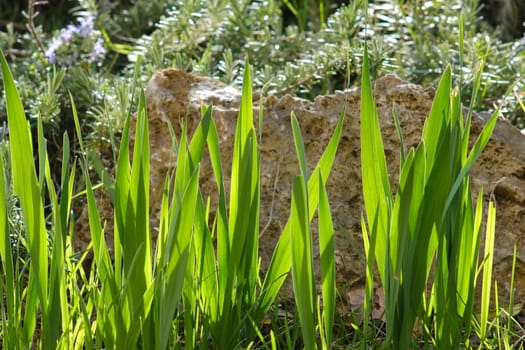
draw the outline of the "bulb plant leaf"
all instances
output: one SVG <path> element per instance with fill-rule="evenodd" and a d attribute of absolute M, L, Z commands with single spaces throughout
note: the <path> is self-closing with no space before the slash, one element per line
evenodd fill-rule
<path fill-rule="evenodd" d="M 3 52 L 0 52 L 0 61 L 2 72 L 10 140 L 10 162 L 12 171 L 13 187 L 13 194 L 19 198 L 31 261 L 29 268 L 29 276 L 27 302 L 23 322 L 24 326 L 22 332 L 19 336 L 23 337 L 22 343 L 30 344 L 36 325 L 36 317 L 39 307 L 42 313 L 42 329 L 46 331 L 51 320 L 48 311 L 48 285 L 49 281 L 47 241 L 48 237 L 44 215 L 41 183 L 38 179 L 35 164 L 33 160 L 33 144 L 28 122 L 26 118 L 23 106 Z M 48 345 L 52 343 L 53 339 L 45 339 Z M 4 234 L 8 234 L 7 230 Z"/>
<path fill-rule="evenodd" d="M 42 348 L 135 348 L 162 349 L 181 344 L 179 323 L 183 322 L 185 347 L 196 348 L 211 341 L 218 350 L 254 345 L 254 339 L 265 340 L 259 327 L 276 299 L 290 269 L 302 338 L 299 342 L 286 321 L 284 332 L 288 348 L 301 341 L 306 349 L 332 348 L 335 310 L 335 238 L 326 186 L 341 135 L 345 114 L 344 108 L 329 143 L 310 176 L 299 122 L 292 112 L 291 123 L 300 174 L 293 179 L 290 217 L 282 232 L 265 276 L 261 272 L 259 250 L 260 158 L 259 144 L 263 137 L 263 108 L 260 102 L 258 135 L 254 128 L 250 67 L 246 60 L 242 96 L 234 142 L 230 187 L 226 187 L 220 158 L 219 137 L 210 107 L 201 107 L 202 118 L 191 138 L 184 123 L 179 140 L 172 139 L 178 165 L 165 178 L 161 202 L 159 227 L 150 227 L 150 164 L 149 135 L 144 92 L 139 94 L 134 144 L 130 153 L 131 112 L 125 121 L 114 178 L 105 172 L 100 185 L 91 183 L 88 158 L 81 134 L 79 118 L 71 96 L 72 113 L 80 149 L 80 166 L 83 172 L 90 230 L 93 261 L 88 279 L 81 265 L 89 251 L 77 261 L 73 259 L 71 213 L 76 165 L 68 135 L 63 136 L 62 167 L 58 183 L 53 182 L 41 120 L 37 119 L 38 169 L 33 160 L 33 141 L 18 93 L 4 56 L 0 55 L 9 123 L 9 159 L 0 158 L 0 226 L 4 235 L 0 239 L 1 278 L 0 290 L 6 301 L 0 306 L 2 344 L 10 348 L 28 348 L 34 344 Z M 413 346 L 414 325 L 418 321 L 437 348 L 456 348 L 468 341 L 472 323 L 482 342 L 488 342 L 489 313 L 496 209 L 489 201 L 482 266 L 478 262 L 483 213 L 483 191 L 474 202 L 468 173 L 489 141 L 498 116 L 496 110 L 470 148 L 471 110 L 464 119 L 460 88 L 452 89 L 451 67 L 445 68 L 418 146 L 405 151 L 401 125 L 395 110 L 394 123 L 401 141 L 399 183 L 391 189 L 378 115 L 373 98 L 367 54 L 365 50 L 361 95 L 361 163 L 365 209 L 362 226 L 367 262 L 363 335 L 369 340 L 375 264 L 385 294 L 386 336 L 382 348 L 407 349 Z M 30 259 L 24 260 L 12 254 L 8 206 L 9 178 L 21 208 L 26 238 L 19 237 L 28 251 Z M 200 162 L 207 148 L 217 187 L 217 209 L 199 188 Z M 97 205 L 96 189 L 103 187 L 114 205 L 113 246 L 111 250 Z M 320 276 L 315 275 L 311 219 L 318 210 Z M 478 271 L 482 271 L 482 306 L 478 324 L 474 308 Z M 25 286 L 19 287 L 24 268 L 29 275 Z M 481 68 L 474 83 L 478 89 L 481 83 Z M 277 347 L 273 329 L 270 333 L 272 347 Z M 316 276 L 321 285 L 317 296 Z M 44 215 L 46 206 L 49 210 L 48 222 Z M 155 242 L 152 232 L 159 232 Z"/>
<path fill-rule="evenodd" d="M 481 199 L 474 207 L 468 174 L 475 161 L 487 144 L 496 121 L 497 111 L 486 124 L 469 152 L 468 148 L 471 122 L 470 115 L 464 123 L 459 89 L 452 89 L 451 67 L 446 68 L 438 86 L 432 106 L 424 126 L 421 141 L 415 148 L 406 152 L 402 144 L 399 181 L 395 196 L 391 193 L 377 113 L 374 104 L 368 68 L 368 57 L 365 49 L 362 79 L 361 100 L 361 163 L 366 214 L 363 231 L 367 260 L 367 282 L 365 304 L 365 334 L 367 334 L 373 289 L 373 266 L 376 261 L 385 295 L 386 337 L 383 345 L 385 349 L 407 349 L 413 346 L 412 339 L 415 322 L 419 317 L 425 329 L 433 329 L 432 338 L 438 348 L 458 348 L 463 339 L 462 329 L 470 330 L 473 313 L 482 205 Z M 394 110 L 396 129 L 403 140 L 398 118 Z M 488 224 L 492 225 L 493 218 L 489 213 Z M 488 249 L 489 257 L 492 248 L 489 241 Z M 486 281 L 492 276 L 487 272 Z M 435 266 L 435 271 L 431 273 L 431 266 Z M 492 265 L 488 260 L 487 269 Z"/>
<path fill-rule="evenodd" d="M 16 321 L 19 320 L 17 313 L 17 301 L 20 295 L 17 293 L 16 282 L 15 267 L 13 262 L 13 258 L 8 218 L 6 184 L 4 176 L 6 169 L 3 157 L 0 155 L 0 229 L 2 233 L 0 240 L 0 257 L 2 265 L 2 278 L 0 281 L 0 293 L 5 296 L 5 302 L 1 302 L 1 309 L 3 328 L 3 340 L 5 348 L 15 348 L 20 344 L 16 336 L 17 330 Z M 10 320 L 13 322 L 6 322 Z"/>
<path fill-rule="evenodd" d="M 311 232 L 308 217 L 308 204 L 306 186 L 305 180 L 301 175 L 294 178 L 292 189 L 291 217 L 290 232 L 291 237 L 292 273 L 293 285 L 295 300 L 303 337 L 304 349 L 316 349 L 316 334 L 315 305 L 316 295 L 313 270 Z"/>
<path fill-rule="evenodd" d="M 323 349 L 331 348 L 332 333 L 335 308 L 335 266 L 334 233 L 326 189 L 321 171 L 317 169 L 319 178 L 318 199 L 318 210 L 320 262 L 322 299 L 317 297 L 314 271 L 312 234 L 310 226 L 308 190 L 306 182 L 307 174 L 306 152 L 298 121 L 293 111 L 291 117 L 292 129 L 301 175 L 295 177 L 292 186 L 290 233 L 293 287 L 305 349 L 318 349 L 317 329 L 320 334 L 320 344 Z M 324 305 L 321 312 L 321 299 Z"/>
<path fill-rule="evenodd" d="M 255 319 L 262 320 L 265 312 L 270 308 L 271 304 L 275 299 L 291 268 L 292 262 L 290 246 L 290 235 L 285 232 L 290 232 L 290 218 L 285 225 L 280 236 L 264 279 L 258 308 Z M 345 117 L 345 111 L 343 107 L 340 117 L 330 140 L 308 180 L 308 209 L 309 220 L 312 219 L 319 202 L 319 186 L 320 176 L 327 180 L 331 171 L 341 136 Z"/>
<path fill-rule="evenodd" d="M 336 280 L 335 257 L 335 235 L 331 213 L 328 196 L 323 178 L 319 173 L 319 205 L 318 209 L 319 231 L 319 247 L 320 261 L 323 309 L 322 310 L 322 319 L 319 323 L 323 325 L 320 330 L 323 349 L 331 349 L 332 347 L 334 318 L 335 314 L 336 294 Z"/>
<path fill-rule="evenodd" d="M 292 111 L 291 120 L 294 141 L 301 175 L 295 177 L 292 186 L 291 216 L 290 231 L 292 266 L 292 273 L 293 287 L 305 349 L 316 349 L 316 322 L 315 317 L 316 289 L 314 280 L 312 239 L 311 230 L 309 222 L 309 208 L 308 191 L 306 183 L 307 173 L 306 155 L 304 144 L 298 122 L 294 113 Z"/>

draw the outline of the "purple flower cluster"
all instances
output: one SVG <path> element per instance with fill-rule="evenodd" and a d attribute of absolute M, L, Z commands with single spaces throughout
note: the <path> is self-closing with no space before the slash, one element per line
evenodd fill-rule
<path fill-rule="evenodd" d="M 52 64 L 58 64 L 65 67 L 70 66 L 80 61 L 87 61 L 89 64 L 100 61 L 104 58 L 106 51 L 103 39 L 100 32 L 94 29 L 95 16 L 90 15 L 82 18 L 80 22 L 76 25 L 71 24 L 61 30 L 59 35 L 52 40 L 45 54 L 48 61 Z"/>

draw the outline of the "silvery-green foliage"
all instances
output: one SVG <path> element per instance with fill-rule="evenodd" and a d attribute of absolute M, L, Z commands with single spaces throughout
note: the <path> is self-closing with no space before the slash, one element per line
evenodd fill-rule
<path fill-rule="evenodd" d="M 488 110 L 501 99 L 508 88 L 515 83 L 514 92 L 523 90 L 521 76 L 525 70 L 522 58 L 523 46 L 521 41 L 505 42 L 482 20 L 479 0 L 432 1 L 415 0 L 411 1 L 379 0 L 368 3 L 360 0 L 339 7 L 328 16 L 323 29 L 302 31 L 297 25 L 283 23 L 282 2 L 270 0 L 250 2 L 214 1 L 210 2 L 185 0 L 170 8 L 152 33 L 141 37 L 131 58 L 132 62 L 138 54 L 145 56 L 144 80 L 151 76 L 156 68 L 174 67 L 205 75 L 210 75 L 227 83 L 241 86 L 239 70 L 245 57 L 249 57 L 253 67 L 255 88 L 265 87 L 269 93 L 292 93 L 311 98 L 355 83 L 359 75 L 362 59 L 363 39 L 368 38 L 371 75 L 395 72 L 403 78 L 429 87 L 436 84 L 447 63 L 453 63 L 455 76 L 463 75 L 465 96 L 470 94 L 473 80 L 481 58 L 485 57 L 486 67 L 482 82 L 481 98 L 475 110 Z M 516 95 L 506 96 L 503 111 L 512 122 L 520 124 L 521 113 Z M 459 14 L 463 14 L 466 36 L 464 54 L 461 63 L 458 52 Z M 503 63 L 502 56 L 507 58 Z"/>
<path fill-rule="evenodd" d="M 480 67 L 481 59 L 485 60 L 485 67 L 481 81 L 482 89 L 478 104 L 472 107 L 476 110 L 492 110 L 495 104 L 503 102 L 502 112 L 516 125 L 524 125 L 523 115 L 516 96 L 506 92 L 518 92 L 524 89 L 522 76 L 525 72 L 523 57 L 525 47 L 521 40 L 504 42 L 500 37 L 500 33 L 489 27 L 482 17 L 482 2 L 477 0 L 431 1 L 420 0 L 406 1 L 379 0 L 370 5 L 368 13 L 371 37 L 381 37 L 392 53 L 393 62 L 397 66 L 396 73 L 407 80 L 427 86 L 435 86 L 447 65 L 451 63 L 454 68 L 453 76 L 463 78 L 464 99 L 471 94 L 475 75 Z M 461 62 L 458 42 L 460 15 L 463 16 L 465 39 L 465 45 Z M 462 100 L 465 105 L 470 103 L 466 100 Z"/>
<path fill-rule="evenodd" d="M 130 55 L 129 59 L 133 62 L 138 55 L 144 56 L 145 67 L 144 74 L 149 77 L 158 67 L 175 67 L 192 71 L 199 74 L 205 73 L 229 83 L 240 86 L 241 80 L 239 69 L 245 57 L 250 57 L 255 74 L 254 83 L 256 88 L 267 87 L 269 92 L 282 92 L 301 93 L 309 97 L 331 90 L 335 87 L 343 87 L 337 75 L 343 76 L 349 51 L 353 53 L 358 51 L 356 34 L 364 27 L 364 16 L 358 16 L 362 12 L 365 1 L 355 1 L 350 5 L 339 8 L 327 20 L 325 28 L 319 31 L 301 32 L 295 24 L 284 27 L 280 2 L 271 0 L 250 2 L 246 1 L 237 2 L 217 1 L 213 2 L 193 1 L 184 1 L 168 10 L 165 17 L 158 24 L 154 32 L 139 39 L 135 52 Z M 389 60 L 384 56 L 379 59 L 378 65 L 382 65 Z M 325 87 L 321 90 L 312 88 L 321 82 Z M 234 71 L 236 77 L 231 76 Z"/>

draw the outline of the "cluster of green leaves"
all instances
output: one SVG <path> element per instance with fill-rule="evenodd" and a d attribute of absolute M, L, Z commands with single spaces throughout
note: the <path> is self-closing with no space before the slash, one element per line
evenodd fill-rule
<path fill-rule="evenodd" d="M 33 344 L 47 348 L 133 348 L 137 347 L 161 349 L 174 346 L 193 348 L 206 346 L 209 338 L 218 349 L 230 349 L 264 337 L 258 329 L 277 296 L 286 276 L 292 267 L 300 321 L 303 326 L 304 346 L 317 349 L 316 327 L 323 327 L 319 343 L 325 348 L 331 348 L 335 301 L 335 261 L 332 224 L 324 182 L 331 170 L 343 126 L 343 115 L 327 148 L 308 181 L 304 147 L 296 118 L 292 120 L 302 174 L 294 182 L 291 219 L 285 227 L 264 281 L 260 281 L 258 245 L 259 233 L 259 150 L 253 120 L 250 70 L 247 63 L 235 139 L 228 205 L 223 178 L 217 130 L 212 117 L 212 107 L 203 108 L 203 117 L 190 142 L 185 127 L 174 150 L 177 154 L 177 168 L 165 180 L 157 239 L 152 241 L 149 207 L 149 139 L 144 93 L 139 96 L 135 141 L 131 158 L 129 147 L 129 111 L 121 141 L 115 177 L 104 184 L 114 206 L 113 252 L 109 249 L 97 207 L 75 103 L 72 112 L 81 152 L 80 164 L 83 169 L 94 260 L 87 277 L 82 264 L 84 258 L 74 260 L 72 248 L 73 227 L 70 216 L 76 170 L 75 161 L 70 165 L 69 137 L 64 133 L 63 165 L 59 192 L 51 178 L 41 118 L 38 119 L 38 169 L 32 161 L 32 138 L 22 105 L 5 58 L 1 53 L 0 58 L 4 80 L 10 136 L 10 168 L 0 160 L 2 174 L 10 169 L 14 194 L 19 199 L 25 231 L 20 238 L 31 259 L 23 261 L 12 253 L 5 178 L 0 176 L 0 209 L 2 274 L 0 292 L 7 297 L 0 309 L 2 316 L 0 332 L 6 348 L 28 348 Z M 216 180 L 219 200 L 216 217 L 210 223 L 208 202 L 203 198 L 199 188 L 200 161 L 207 144 Z M 323 307 L 315 292 L 309 224 L 319 204 Z M 46 221 L 44 207 L 50 205 L 51 221 Z M 183 323 L 183 331 L 179 334 L 178 322 Z M 301 242 L 310 242 L 308 251 Z M 315 317 L 316 304 L 320 317 Z"/>
<path fill-rule="evenodd" d="M 68 308 L 68 294 L 75 301 L 78 296 L 76 273 L 79 265 L 73 265 L 68 257 L 72 255 L 67 224 L 69 219 L 75 169 L 68 171 L 70 151 L 68 137 L 64 136 L 63 164 L 60 191 L 57 191 L 50 175 L 49 165 L 41 120 L 38 124 L 38 140 L 39 170 L 38 174 L 34 163 L 27 160 L 33 158 L 33 146 L 29 127 L 25 118 L 25 113 L 3 53 L 0 53 L 0 60 L 4 81 L 10 136 L 10 164 L 13 193 L 19 199 L 24 228 L 24 236 L 18 237 L 29 253 L 30 259 L 25 261 L 19 256 L 13 256 L 11 241 L 11 218 L 7 216 L 9 209 L 6 204 L 10 203 L 6 195 L 5 168 L 3 157 L 0 158 L 0 167 L 2 171 L 0 178 L 0 225 L 2 229 L 0 252 L 2 263 L 2 274 L 1 291 L 6 300 L 2 304 L 2 339 L 6 348 L 28 348 L 32 342 L 37 321 L 40 321 L 41 344 L 45 347 L 54 347 L 60 331 L 65 325 L 70 326 L 70 320 L 83 316 L 78 303 L 76 308 Z M 48 234 L 44 212 L 43 189 L 46 184 L 53 213 L 51 220 L 54 229 Z M 78 329 L 72 328 L 71 337 L 76 337 Z M 76 272 L 67 275 L 67 270 Z M 28 278 L 27 283 L 22 279 Z"/>
<path fill-rule="evenodd" d="M 0 44 L 7 49 L 19 83 L 20 99 L 3 55 L 2 64 L 10 138 L 8 155 L 0 160 L 0 225 L 4 233 L 0 243 L 2 266 L 2 346 L 25 349 L 35 342 L 44 347 L 85 348 L 122 348 L 141 344 L 144 348 L 207 347 L 210 340 L 217 348 L 250 347 L 258 340 L 266 347 L 302 345 L 306 348 L 332 347 L 335 303 L 333 232 L 324 184 L 330 172 L 342 127 L 342 118 L 326 151 L 309 177 L 298 122 L 292 115 L 292 126 L 301 173 L 292 184 L 291 216 L 282 233 L 269 266 L 262 280 L 258 256 L 259 154 L 251 107 L 251 81 L 249 69 L 241 79 L 244 57 L 250 57 L 256 78 L 253 85 L 277 93 L 291 92 L 310 97 L 356 82 L 363 61 L 364 141 L 363 167 L 367 215 L 368 294 L 366 306 L 370 305 L 372 269 L 376 260 L 386 295 L 387 336 L 385 347 L 408 347 L 417 316 L 423 324 L 426 336 L 438 346 L 454 347 L 467 340 L 457 331 L 474 329 L 485 346 L 490 347 L 488 318 L 491 250 L 487 249 L 484 256 L 482 314 L 477 318 L 472 307 L 478 268 L 482 193 L 474 206 L 466 174 L 489 138 L 494 117 L 470 153 L 467 149 L 471 114 L 464 125 L 460 102 L 473 94 L 470 112 L 500 99 L 504 90 L 519 91 L 523 72 L 520 43 L 503 43 L 480 25 L 477 1 L 358 1 L 336 8 L 326 1 L 137 1 L 100 8 L 92 0 L 83 0 L 75 13 L 79 16 L 97 12 L 107 44 L 114 54 L 103 66 L 78 65 L 64 69 L 48 65 L 30 36 L 11 29 L 0 33 Z M 166 180 L 156 244 L 152 246 L 149 222 L 149 150 L 144 95 L 134 102 L 136 88 L 140 89 L 156 69 L 174 66 L 243 87 L 243 102 L 238 120 L 230 194 L 226 196 L 212 107 L 203 109 L 203 119 L 191 141 L 185 130 L 175 145 L 179 165 Z M 420 145 L 406 154 L 402 147 L 398 194 L 390 192 L 369 83 L 371 75 L 393 70 L 425 85 L 440 87 Z M 292 274 L 301 340 L 291 335 L 286 322 L 285 331 L 262 333 L 260 325 L 270 311 L 289 270 Z M 90 275 L 81 266 L 86 256 L 73 251 L 70 211 L 76 187 L 85 187 L 93 243 L 89 250 L 95 255 Z M 89 174 L 94 146 L 81 140 L 87 129 L 89 140 L 107 140 L 118 152 L 115 178 L 93 187 Z M 198 187 L 199 163 L 205 147 L 210 154 L 220 203 L 214 218 Z M 95 203 L 95 188 L 102 186 L 110 195 L 115 209 L 114 248 L 111 255 Z M 317 295 L 312 266 L 311 219 L 318 208 L 322 301 Z M 78 134 L 81 161 L 71 161 L 72 151 L 67 133 L 58 141 L 53 139 L 65 129 Z M 129 118 L 136 104 L 138 108 L 137 136 L 132 158 L 129 153 Z M 50 147 L 57 143 L 60 165 L 54 174 Z M 431 294 L 425 294 L 432 258 L 436 257 Z M 493 230 L 494 210 L 489 204 L 488 248 Z M 460 77 L 461 93 L 450 93 L 454 76 Z M 362 37 L 375 36 L 366 46 L 370 57 L 363 58 Z M 501 337 L 497 328 L 498 344 L 510 344 L 509 330 Z M 297 21 L 286 22 L 282 10 L 289 9 Z M 85 184 L 75 184 L 77 170 L 82 168 Z M 128 11 L 128 17 L 115 16 L 114 9 Z M 464 9 L 465 22 L 459 21 L 458 8 Z M 143 54 L 146 59 L 143 65 L 132 64 Z M 39 31 L 45 44 L 52 36 Z M 24 255 L 11 248 L 15 245 L 27 251 Z M 503 104 L 503 112 L 514 108 L 512 104 Z M 33 131 L 27 126 L 24 111 L 29 117 Z M 304 12 L 304 2 L 316 9 Z M 152 18 L 140 16 L 150 8 Z M 26 160 L 37 156 L 38 166 Z M 501 54 L 511 58 L 502 65 Z M 127 40 L 143 34 L 136 43 Z M 67 91 L 75 95 L 76 108 Z M 369 331 L 365 324 L 362 331 L 366 338 Z M 519 103 L 520 95 L 508 95 Z M 155 24 L 163 10 L 166 15 Z M 124 32 L 132 23 L 134 31 Z"/>
<path fill-rule="evenodd" d="M 88 251 L 78 259 L 72 249 L 73 227 L 70 216 L 76 170 L 67 133 L 63 137 L 62 170 L 58 191 L 52 181 L 41 117 L 38 121 L 38 168 L 32 161 L 32 138 L 22 105 L 4 55 L 0 55 L 6 96 L 10 137 L 8 166 L 0 156 L 0 185 L 0 223 L 3 233 L 0 245 L 2 268 L 0 291 L 6 297 L 0 308 L 2 345 L 8 348 L 46 347 L 63 348 L 206 348 L 210 342 L 220 350 L 260 344 L 273 349 L 279 346 L 329 349 L 334 345 L 335 287 L 334 231 L 324 181 L 329 176 L 343 127 L 343 113 L 328 145 L 312 174 L 308 176 L 305 152 L 298 121 L 292 113 L 291 122 L 301 174 L 293 180 L 290 218 L 283 229 L 269 266 L 262 281 L 258 251 L 259 225 L 259 141 L 254 128 L 250 71 L 247 63 L 234 144 L 229 204 L 223 179 L 219 143 L 211 107 L 202 108 L 202 120 L 190 141 L 185 126 L 173 149 L 177 154 L 177 167 L 165 178 L 157 240 L 152 240 L 149 207 L 149 136 L 144 95 L 140 93 L 133 156 L 129 152 L 130 109 L 123 131 L 114 179 L 106 179 L 103 185 L 114 205 L 114 250 L 109 249 L 95 200 L 95 187 L 91 182 L 87 154 L 75 105 L 72 112 L 80 148 L 92 241 Z M 472 326 L 486 347 L 493 341 L 488 331 L 495 216 L 493 202 L 489 203 L 483 272 L 482 309 L 478 320 L 474 308 L 483 197 L 481 192 L 474 207 L 467 174 L 490 137 L 497 116 L 496 112 L 468 152 L 471 113 L 463 120 L 459 91 L 451 90 L 451 69 L 445 71 L 423 134 L 423 142 L 407 153 L 401 146 L 400 183 L 395 197 L 391 193 L 365 54 L 362 95 L 362 164 L 367 223 L 363 222 L 367 259 L 367 289 L 361 345 L 370 339 L 368 324 L 373 283 L 373 265 L 377 262 L 385 293 L 387 333 L 383 346 L 404 349 L 411 347 L 414 324 L 418 316 L 429 339 L 439 348 L 456 348 L 468 341 Z M 261 325 L 276 300 L 284 280 L 291 270 L 301 338 L 291 338 L 289 328 L 261 333 Z M 199 190 L 200 160 L 207 146 L 216 180 L 219 202 L 215 218 L 209 219 L 210 206 Z M 27 249 L 28 256 L 19 256 L 12 249 L 13 220 L 8 195 L 12 180 L 12 191 L 19 201 L 24 228 L 15 239 Z M 321 277 L 320 297 L 316 291 L 310 223 L 318 207 Z M 511 346 L 510 326 L 497 331 L 499 345 Z M 87 273 L 82 263 L 90 250 L 95 258 Z M 436 266 L 430 295 L 426 295 L 432 263 Z M 46 219 L 45 207 L 51 208 Z M 258 122 L 263 125 L 261 110 Z"/>
<path fill-rule="evenodd" d="M 477 193 L 478 203 L 474 204 L 468 173 L 490 138 L 499 112 L 494 113 L 479 135 L 469 151 L 471 112 L 464 118 L 461 105 L 461 89 L 452 89 L 450 68 L 446 69 L 441 79 L 429 116 L 424 125 L 422 139 L 415 149 L 405 152 L 399 122 L 394 110 L 394 117 L 401 141 L 399 182 L 396 195 L 391 191 L 377 113 L 374 103 L 365 55 L 361 95 L 361 161 L 366 217 L 362 223 L 367 259 L 367 292 L 365 302 L 365 325 L 370 314 L 374 280 L 374 266 L 377 262 L 385 297 L 386 337 L 383 346 L 388 349 L 408 349 L 413 347 L 414 322 L 419 319 L 425 333 L 436 348 L 458 349 L 462 344 L 469 346 L 472 324 L 483 345 L 488 346 L 488 315 L 490 299 L 496 209 L 493 202 L 489 201 L 486 224 L 485 251 L 481 266 L 478 266 L 482 218 L 483 191 Z M 475 320 L 474 300 L 479 270 L 483 271 L 481 310 L 479 320 Z M 481 70 L 476 80 L 476 91 L 481 79 Z"/>

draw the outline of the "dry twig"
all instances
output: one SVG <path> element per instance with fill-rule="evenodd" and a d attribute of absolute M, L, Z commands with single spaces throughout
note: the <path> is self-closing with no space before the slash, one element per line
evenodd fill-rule
<path fill-rule="evenodd" d="M 28 22 L 26 26 L 29 32 L 30 32 L 42 54 L 44 55 L 46 50 L 45 49 L 36 30 L 34 23 L 34 19 L 39 15 L 39 11 L 35 11 L 35 7 L 42 5 L 47 5 L 47 0 L 29 0 L 28 5 L 28 9 L 27 13 L 23 11 L 23 15 L 27 18 Z"/>

